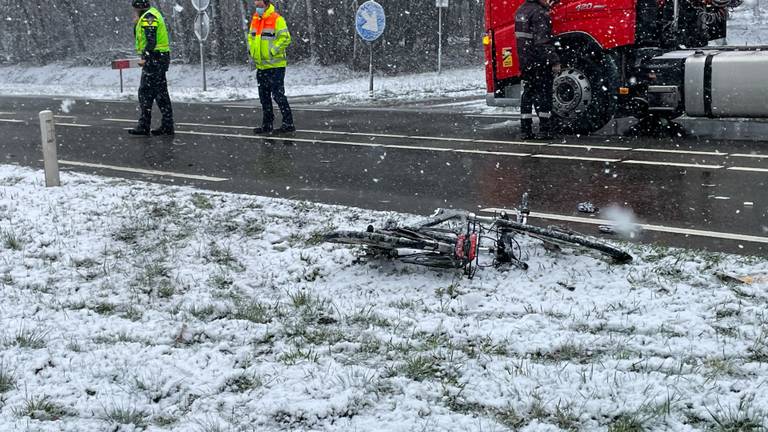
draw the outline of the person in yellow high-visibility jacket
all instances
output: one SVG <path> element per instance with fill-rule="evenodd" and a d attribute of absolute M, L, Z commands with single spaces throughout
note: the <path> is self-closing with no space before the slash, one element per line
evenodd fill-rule
<path fill-rule="evenodd" d="M 168 89 L 166 74 L 170 64 L 170 41 L 168 31 L 163 17 L 159 10 L 151 5 L 149 0 L 132 0 L 136 20 L 134 29 L 136 53 L 142 57 L 138 64 L 142 67 L 142 73 L 138 96 L 140 108 L 140 117 L 136 128 L 129 130 L 130 135 L 174 135 L 174 128 L 173 111 Z M 152 108 L 155 100 L 162 114 L 162 120 L 160 128 L 150 131 Z"/>
<path fill-rule="evenodd" d="M 275 7 L 271 4 L 271 0 L 255 0 L 256 11 L 252 18 L 248 35 L 248 41 L 249 53 L 254 62 L 257 69 L 257 80 L 260 99 L 263 111 L 262 126 L 254 129 L 254 133 L 263 134 L 275 132 L 282 133 L 291 133 L 296 130 L 294 124 L 291 109 L 285 94 L 284 81 L 287 63 L 286 56 L 286 50 L 292 41 L 285 19 L 275 11 Z M 282 125 L 278 130 L 273 130 L 274 116 L 272 105 L 272 97 L 278 105 L 282 116 Z"/>

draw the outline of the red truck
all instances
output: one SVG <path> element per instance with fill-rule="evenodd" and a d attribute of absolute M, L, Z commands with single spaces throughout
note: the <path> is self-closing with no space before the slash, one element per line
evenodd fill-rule
<path fill-rule="evenodd" d="M 551 10 L 555 43 L 563 63 L 562 71 L 554 80 L 553 113 L 561 130 L 567 133 L 589 133 L 600 129 L 614 117 L 655 117 L 671 119 L 685 114 L 692 117 L 768 117 L 768 47 L 707 46 L 709 42 L 726 37 L 729 9 L 740 6 L 742 0 L 560 0 Z M 484 45 L 486 61 L 487 103 L 493 106 L 518 106 L 521 91 L 515 35 L 515 13 L 524 0 L 486 0 Z"/>

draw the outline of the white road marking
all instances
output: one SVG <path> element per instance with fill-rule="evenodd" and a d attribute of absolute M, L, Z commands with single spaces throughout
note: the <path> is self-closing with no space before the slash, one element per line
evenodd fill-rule
<path fill-rule="evenodd" d="M 228 125 L 205 124 L 192 123 L 176 123 L 177 126 L 186 126 L 193 127 L 197 126 L 202 127 L 216 127 L 221 128 L 242 129 L 247 129 L 251 130 L 254 129 L 254 126 L 250 126 Z"/>
<path fill-rule="evenodd" d="M 311 130 L 299 130 L 296 132 L 307 133 L 312 133 L 330 135 L 357 136 L 376 137 L 410 139 L 448 141 L 474 143 L 493 143 L 543 146 L 550 145 L 546 143 L 536 143 L 509 141 L 479 140 L 464 138 L 431 137 L 388 134 L 366 133 L 339 131 Z M 244 129 L 249 130 L 254 128 L 250 126 L 228 125 L 212 124 L 188 123 L 176 123 L 180 126 L 199 127 L 229 128 L 231 129 Z M 135 120 L 107 118 L 103 121 L 133 123 Z M 309 140 L 309 142 L 313 142 L 317 140 Z M 419 148 L 414 146 L 408 148 Z"/>
<path fill-rule="evenodd" d="M 290 137 L 245 135 L 235 134 L 226 134 L 210 133 L 187 131 L 176 131 L 177 134 L 181 134 L 205 136 L 216 136 L 249 139 L 283 141 L 309 143 L 313 144 L 317 143 L 365 147 L 392 148 L 410 150 L 420 150 L 440 152 L 450 152 L 455 150 L 450 148 L 438 148 L 415 146 L 393 145 L 369 143 L 321 140 L 307 139 Z"/>
<path fill-rule="evenodd" d="M 332 112 L 332 109 L 320 108 L 310 108 L 296 107 L 292 107 L 292 111 L 296 111 L 319 112 Z M 260 103 L 259 105 L 253 104 L 255 105 L 224 105 L 225 108 L 244 109 L 261 109 Z"/>
<path fill-rule="evenodd" d="M 761 243 L 768 243 L 768 237 L 763 237 L 732 233 L 680 228 L 661 225 L 645 224 L 637 224 L 644 229 L 650 231 L 714 238 Z M 615 222 L 604 219 L 599 219 L 578 217 L 563 215 L 531 212 L 530 217 L 559 221 L 572 222 L 594 225 L 611 225 Z M 515 210 L 496 208 L 486 208 L 479 211 L 487 213 L 499 213 L 503 211 L 509 214 L 516 214 Z"/>
<path fill-rule="evenodd" d="M 514 157 L 527 157 L 532 155 L 529 153 L 517 153 L 511 152 L 489 151 L 476 150 L 458 149 L 454 149 L 453 152 L 460 153 L 482 154 L 489 155 L 511 156 Z"/>
<path fill-rule="evenodd" d="M 26 123 L 22 120 L 8 119 L 0 119 L 0 122 L 11 123 Z"/>
<path fill-rule="evenodd" d="M 339 135 L 356 136 L 369 136 L 391 138 L 409 138 L 409 135 L 384 134 L 363 133 L 347 132 L 328 131 L 320 130 L 299 130 L 298 132 L 310 133 L 325 134 Z"/>
<path fill-rule="evenodd" d="M 116 171 L 136 173 L 170 177 L 174 177 L 215 182 L 220 182 L 227 181 L 230 179 L 224 178 L 186 174 L 162 171 L 141 169 L 109 165 L 62 160 L 58 160 L 59 164 L 66 165 L 92 168 L 105 169 Z"/>
<path fill-rule="evenodd" d="M 549 145 L 545 143 L 535 143 L 508 141 L 478 140 L 462 138 L 448 138 L 415 136 L 391 134 L 369 133 L 338 131 L 316 130 L 302 130 L 296 131 L 303 133 L 311 133 L 331 135 L 356 136 L 374 137 L 427 140 L 427 139 L 447 141 L 477 143 L 490 143 L 513 144 L 523 145 L 544 146 Z M 181 123 L 177 123 L 178 125 L 187 126 L 214 127 L 218 127 L 238 129 L 252 129 L 252 127 L 238 126 L 215 125 L 209 124 Z M 513 155 L 517 153 L 509 153 L 499 152 L 498 154 L 508 154 Z M 527 156 L 530 154 L 522 154 L 521 155 Z M 488 153 L 494 154 L 492 151 Z"/>
<path fill-rule="evenodd" d="M 655 152 L 660 153 L 681 154 L 700 155 L 723 156 L 727 156 L 730 154 L 716 151 L 715 152 L 701 151 L 676 150 L 672 149 L 664 149 L 642 148 L 633 148 L 632 151 L 643 152 Z"/>
<path fill-rule="evenodd" d="M 741 167 L 730 167 L 726 170 L 739 171 L 754 172 L 767 173 L 768 169 L 762 168 Z"/>
<path fill-rule="evenodd" d="M 471 139 L 461 138 L 441 137 L 419 136 L 408 136 L 407 138 L 411 139 L 422 140 L 435 140 L 442 141 L 463 142 L 473 142 L 475 141 Z"/>
<path fill-rule="evenodd" d="M 429 108 L 451 107 L 456 106 L 469 105 L 478 103 L 482 103 L 485 101 L 482 99 L 475 99 L 473 100 L 464 101 L 458 102 L 446 103 L 431 105 L 427 105 L 424 107 Z"/>
<path fill-rule="evenodd" d="M 12 112 L 0 112 L 0 115 L 13 115 L 16 113 Z"/>
<path fill-rule="evenodd" d="M 295 107 L 297 108 L 292 108 L 293 111 L 297 111 L 314 112 L 330 112 L 334 111 L 330 109 L 314 108 L 309 108 Z"/>
<path fill-rule="evenodd" d="M 587 157 L 582 157 L 567 155 L 555 155 L 535 154 L 530 157 L 537 158 L 560 159 L 588 161 L 613 163 L 620 162 L 620 159 L 597 158 Z"/>
<path fill-rule="evenodd" d="M 77 127 L 84 128 L 93 127 L 90 125 L 80 124 L 68 123 L 55 123 L 56 126 L 71 127 Z"/>
<path fill-rule="evenodd" d="M 390 148 L 422 150 L 444 152 L 452 151 L 459 153 L 485 154 L 518 157 L 528 157 L 603 162 L 666 166 L 707 169 L 722 169 L 723 165 L 708 165 L 636 160 L 623 160 L 612 158 L 596 158 L 565 155 L 552 155 L 509 152 L 462 149 L 450 149 L 434 147 L 392 145 L 373 143 L 357 143 L 271 136 L 249 136 L 237 134 L 221 134 L 186 131 L 177 131 L 178 134 L 183 134 L 207 136 L 217 136 L 252 139 L 268 139 L 280 141 L 339 144 L 343 145 Z M 314 130 L 300 130 L 296 132 L 349 136 L 361 136 L 408 139 L 494 144 L 546 147 L 575 148 L 602 150 L 693 154 L 727 156 L 729 153 L 684 151 L 672 150 L 618 147 L 610 146 L 571 144 L 560 144 L 541 142 L 512 141 L 440 137 L 417 136 L 338 131 Z M 208 127 L 249 130 L 254 128 L 250 126 L 192 123 L 176 123 L 180 126 L 199 127 Z M 766 168 L 731 167 L 727 170 L 759 172 L 768 172 Z M 104 121 L 127 123 L 135 123 L 136 120 L 126 119 L 105 118 Z M 732 156 L 755 157 L 768 157 L 761 155 L 740 155 L 736 154 Z M 24 122 L 19 120 L 6 120 L 0 119 L 0 121 L 19 123 Z M 78 126 L 71 124 L 61 124 L 65 126 Z M 79 127 L 88 127 L 84 125 Z"/>
<path fill-rule="evenodd" d="M 525 145 L 526 146 L 548 146 L 551 144 L 544 142 L 539 142 L 517 141 L 510 141 L 492 140 L 479 139 L 473 141 L 477 143 L 500 144 Z"/>
<path fill-rule="evenodd" d="M 609 146 L 593 145 L 561 144 L 550 144 L 549 147 L 573 148 L 582 148 L 588 150 L 593 150 L 591 149 L 600 150 L 628 151 L 633 150 L 628 147 L 617 147 Z"/>
<path fill-rule="evenodd" d="M 379 146 L 386 148 L 391 148 L 409 150 L 420 150 L 440 152 L 452 152 L 457 150 L 450 148 L 438 148 L 417 146 L 397 145 L 387 145 L 379 144 Z M 317 141 L 323 143 L 328 141 Z M 344 142 L 336 142 L 341 144 Z"/>
<path fill-rule="evenodd" d="M 731 154 L 730 156 L 734 157 L 753 158 L 768 158 L 768 155 L 762 154 L 740 154 L 736 153 L 738 154 Z"/>
<path fill-rule="evenodd" d="M 713 198 L 717 200 L 728 200 L 732 199 L 730 197 L 722 196 L 714 196 Z"/>
<path fill-rule="evenodd" d="M 711 169 L 720 169 L 724 167 L 721 165 L 712 165 L 690 164 L 684 163 L 662 162 L 653 161 L 631 160 L 626 160 L 621 163 L 630 164 L 652 165 L 661 166 L 670 166 L 690 168 Z"/>
<path fill-rule="evenodd" d="M 234 134 L 215 133 L 211 133 L 191 131 L 178 131 L 177 129 L 176 134 L 194 135 L 203 136 L 214 136 L 245 139 L 262 140 L 288 141 L 299 142 L 304 142 L 313 143 L 317 141 L 315 140 L 296 138 L 275 137 L 271 136 L 250 135 Z"/>
<path fill-rule="evenodd" d="M 54 115 L 54 118 L 61 119 L 74 119 L 77 117 L 73 116 L 57 115 Z"/>
<path fill-rule="evenodd" d="M 517 119 L 521 116 L 518 114 L 503 115 L 481 114 L 465 114 L 465 117 L 476 118 L 497 118 L 511 120 Z"/>

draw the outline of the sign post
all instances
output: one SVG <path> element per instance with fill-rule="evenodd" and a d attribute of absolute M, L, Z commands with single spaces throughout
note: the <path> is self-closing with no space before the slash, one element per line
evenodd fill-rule
<path fill-rule="evenodd" d="M 357 32 L 361 38 L 369 43 L 369 75 L 370 79 L 369 84 L 369 97 L 374 98 L 373 57 L 373 42 L 382 35 L 386 26 L 386 19 L 383 7 L 374 0 L 369 0 L 362 4 L 357 10 L 355 27 Z"/>
<path fill-rule="evenodd" d="M 123 78 L 123 69 L 140 67 L 138 63 L 140 59 L 120 59 L 111 61 L 111 68 L 119 70 L 120 76 L 120 93 L 123 93 L 124 89 Z"/>
<path fill-rule="evenodd" d="M 203 91 L 207 91 L 204 43 L 210 35 L 210 18 L 206 11 L 210 3 L 210 0 L 191 0 L 193 5 L 198 12 L 194 25 L 194 32 L 200 44 L 200 50 L 202 74 L 203 86 Z"/>
<path fill-rule="evenodd" d="M 436 5 L 438 9 L 439 13 L 438 32 L 438 74 L 441 74 L 442 62 L 442 16 L 442 12 L 443 8 L 447 8 L 449 5 L 449 0 L 436 0 Z"/>

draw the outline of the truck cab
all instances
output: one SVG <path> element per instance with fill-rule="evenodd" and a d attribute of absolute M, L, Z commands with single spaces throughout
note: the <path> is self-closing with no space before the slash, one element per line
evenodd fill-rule
<path fill-rule="evenodd" d="M 712 47 L 706 47 L 709 42 L 726 36 L 727 9 L 741 5 L 741 0 L 561 0 L 554 4 L 550 12 L 557 49 L 563 65 L 562 71 L 554 80 L 553 111 L 561 131 L 568 133 L 589 133 L 601 128 L 615 116 L 630 116 L 643 117 L 651 114 L 667 118 L 674 118 L 685 113 L 685 86 L 686 64 L 690 58 L 703 52 L 717 56 L 722 51 L 750 51 L 750 62 L 758 62 L 758 70 L 768 72 L 767 55 L 763 54 L 754 55 L 754 49 L 741 50 L 733 47 L 714 52 Z M 486 62 L 487 103 L 494 106 L 518 105 L 521 92 L 520 75 L 515 36 L 515 12 L 525 0 L 486 0 L 484 45 Z M 721 80 L 722 91 L 727 93 L 728 81 L 737 82 L 735 78 Z M 728 62 L 737 61 L 738 54 L 728 54 Z"/>

